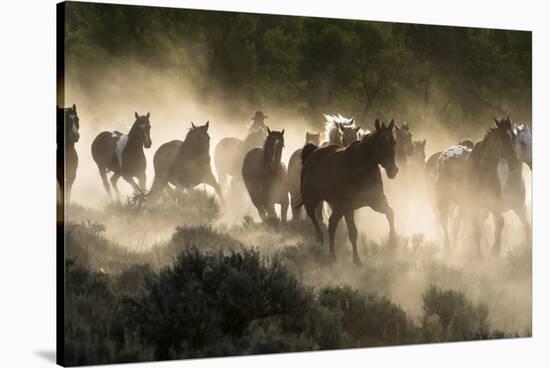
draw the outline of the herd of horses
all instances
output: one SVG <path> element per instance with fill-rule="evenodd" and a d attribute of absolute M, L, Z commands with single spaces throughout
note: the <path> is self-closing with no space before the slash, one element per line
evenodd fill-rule
<path fill-rule="evenodd" d="M 494 119 L 494 123 L 479 141 L 463 140 L 443 151 L 436 152 L 426 159 L 426 140 L 414 141 L 409 124 L 386 123 L 376 119 L 373 130 L 362 129 L 354 120 L 339 115 L 325 115 L 325 142 L 322 134 L 306 132 L 304 146 L 292 152 L 287 166 L 282 161 L 282 153 L 285 146 L 284 130 L 272 131 L 265 123 L 264 113 L 258 110 L 252 118 L 245 138 L 225 137 L 215 147 L 214 160 L 218 181 L 211 170 L 209 122 L 196 126 L 193 122 L 184 140 L 173 140 L 160 146 L 155 153 L 153 161 L 155 176 L 150 191 L 146 187 L 146 158 L 143 150 L 152 146 L 150 114 L 140 115 L 135 112 L 135 121 L 127 134 L 115 130 L 100 132 L 92 142 L 91 151 L 106 192 L 112 197 L 112 188 L 118 198 L 117 180 L 121 177 L 149 201 L 157 201 L 163 194 L 177 200 L 180 192 L 204 183 L 213 187 L 221 202 L 228 186 L 243 183 L 263 222 L 276 218 L 275 204 L 280 205 L 280 221 L 287 222 L 288 206 L 292 208 L 293 220 L 303 219 L 305 212 L 313 224 L 317 240 L 323 244 L 323 204 L 327 203 L 331 213 L 328 219 L 329 254 L 335 259 L 335 235 L 338 224 L 343 217 L 347 225 L 355 265 L 361 263 L 357 248 L 358 232 L 353 211 L 367 206 L 384 215 L 388 220 L 390 245 L 396 246 L 397 238 L 394 223 L 394 212 L 385 195 L 381 167 L 389 179 L 409 181 L 416 174 L 428 185 L 444 236 L 445 249 L 449 247 L 466 221 L 472 224 L 474 242 L 479 255 L 483 222 L 491 212 L 495 226 L 493 253 L 500 253 L 502 231 L 504 224 L 503 213 L 513 210 L 524 225 L 526 238 L 530 242 L 530 228 L 525 201 L 526 193 L 522 170 L 523 162 L 531 168 L 531 132 L 526 124 L 513 124 L 509 118 Z M 79 120 L 75 104 L 68 108 L 57 108 L 58 140 L 64 162 L 58 160 L 58 180 L 61 191 L 68 203 L 78 167 L 78 157 L 75 145 L 79 139 Z M 113 173 L 108 181 L 107 172 Z"/>

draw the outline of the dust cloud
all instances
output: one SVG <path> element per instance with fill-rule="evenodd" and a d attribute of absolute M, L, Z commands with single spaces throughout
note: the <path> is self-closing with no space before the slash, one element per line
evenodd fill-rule
<path fill-rule="evenodd" d="M 115 129 L 127 134 L 134 121 L 134 112 L 141 114 L 150 113 L 152 147 L 144 150 L 147 160 L 147 188 L 151 187 L 154 176 L 153 155 L 160 145 L 174 139 L 184 140 L 192 122 L 201 125 L 210 120 L 210 150 L 212 158 L 217 143 L 226 136 L 245 138 L 250 118 L 257 109 L 269 116 L 265 123 L 273 130 L 285 129 L 285 146 L 282 159 L 286 166 L 291 153 L 303 146 L 306 132 L 323 131 L 323 117 L 319 115 L 316 124 L 309 118 L 269 103 L 253 104 L 244 101 L 241 108 L 232 110 L 218 97 L 205 96 L 201 91 L 194 90 L 192 84 L 183 78 L 170 72 L 145 69 L 137 65 L 122 63 L 97 70 L 68 68 L 65 103 L 76 104 L 80 122 L 80 139 L 76 146 L 79 157 L 77 176 L 72 193 L 72 204 L 68 213 L 67 221 L 97 220 L 105 226 L 107 236 L 121 246 L 128 246 L 133 251 L 147 250 L 168 240 L 176 225 L 195 224 L 188 218 L 183 221 L 176 216 L 153 214 L 136 218 L 118 215 L 125 210 L 114 205 L 103 188 L 90 148 L 93 140 L 101 131 Z M 349 284 L 360 289 L 376 291 L 385 294 L 414 316 L 421 316 L 422 294 L 432 283 L 464 291 L 472 300 L 483 302 L 490 307 L 494 327 L 528 336 L 531 328 L 531 302 L 530 245 L 526 245 L 521 224 L 512 212 L 505 215 L 502 259 L 486 258 L 472 262 L 473 245 L 467 228 L 462 231 L 456 248 L 450 254 L 443 251 L 439 227 L 435 217 L 430 192 L 421 172 L 412 172 L 407 178 L 398 176 L 394 183 L 384 177 L 387 196 L 395 212 L 396 229 L 400 238 L 401 251 L 393 256 L 383 251 L 388 234 L 388 225 L 384 216 L 366 208 L 356 212 L 360 246 L 366 266 L 359 270 L 353 267 L 344 222 L 340 224 L 337 236 L 338 262 L 322 271 L 306 266 L 302 269 L 304 280 L 316 286 Z M 266 252 L 285 246 L 299 246 L 310 241 L 300 234 L 285 235 L 277 231 L 252 230 L 247 234 L 239 227 L 247 215 L 257 222 L 259 218 L 243 187 L 227 192 L 219 216 L 211 217 L 213 227 L 230 234 L 246 244 L 258 246 Z M 445 125 L 428 119 L 417 124 L 409 121 L 414 140 L 427 139 L 426 157 L 465 138 L 478 140 L 488 125 L 464 135 L 446 129 Z M 493 225 L 490 216 L 485 224 L 483 242 L 486 255 L 493 238 Z M 518 267 L 527 267 L 529 271 L 515 277 L 508 257 L 521 260 Z M 524 167 L 529 209 L 531 205 L 531 172 Z M 118 185 L 124 197 L 132 195 L 131 187 L 121 179 Z M 373 121 L 358 121 L 363 127 L 372 129 Z M 202 184 L 199 188 L 213 196 L 213 189 Z M 326 111 L 348 115 L 348 111 Z M 89 80 L 85 85 L 76 81 Z M 308 233 L 311 225 L 305 224 Z M 211 163 L 216 176 L 213 159 Z"/>

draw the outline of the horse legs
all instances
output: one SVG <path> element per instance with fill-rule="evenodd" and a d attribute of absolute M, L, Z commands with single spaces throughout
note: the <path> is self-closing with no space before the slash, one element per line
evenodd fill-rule
<path fill-rule="evenodd" d="M 450 228 L 451 232 L 449 242 L 454 242 L 452 243 L 456 244 L 463 222 L 463 210 L 460 206 L 456 206 L 453 212 L 454 212 L 452 218 L 450 219 L 451 225 L 450 223 Z"/>
<path fill-rule="evenodd" d="M 98 166 L 99 173 L 102 180 L 103 185 L 107 193 L 108 193 L 109 197 L 111 197 L 111 192 L 109 183 L 107 179 L 106 172 L 107 172 L 106 168 Z"/>
<path fill-rule="evenodd" d="M 476 246 L 477 252 L 478 257 L 481 257 L 481 249 L 480 245 L 481 237 L 481 227 L 480 220 L 479 216 L 475 215 L 478 213 L 474 211 L 469 214 L 470 219 L 471 217 L 474 242 Z"/>
<path fill-rule="evenodd" d="M 323 242 L 323 234 L 319 225 L 317 215 L 317 209 L 319 206 L 319 201 L 318 203 L 313 205 L 314 206 L 306 206 L 306 212 L 308 216 L 312 222 L 314 226 L 316 235 L 316 239 L 322 246 Z"/>
<path fill-rule="evenodd" d="M 525 233 L 525 237 L 527 245 L 531 245 L 531 226 L 528 220 L 527 213 L 527 209 L 524 203 L 522 205 L 516 208 L 514 208 L 514 211 L 519 218 L 524 228 Z"/>
<path fill-rule="evenodd" d="M 500 212 L 494 211 L 492 211 L 495 227 L 495 235 L 494 244 L 492 249 L 492 253 L 495 255 L 499 255 L 500 253 L 501 246 L 502 230 L 504 226 L 504 220 L 503 216 Z"/>
<path fill-rule="evenodd" d="M 117 198 L 121 197 L 120 196 L 120 193 L 117 186 L 117 183 L 121 175 L 119 173 L 115 173 L 111 176 L 110 181 L 111 185 L 115 191 Z"/>
<path fill-rule="evenodd" d="M 122 175 L 123 179 L 129 183 L 132 187 L 135 192 L 141 192 L 141 188 L 136 183 L 134 179 L 131 175 Z"/>
<path fill-rule="evenodd" d="M 143 173 L 139 174 L 138 179 L 139 187 L 141 188 L 141 192 L 145 193 L 146 191 L 146 172 L 144 171 Z"/>
<path fill-rule="evenodd" d="M 70 202 L 72 185 L 73 185 L 75 178 L 76 177 L 71 177 L 73 178 L 68 178 L 67 181 L 65 189 L 66 191 L 66 203 L 69 204 Z"/>
<path fill-rule="evenodd" d="M 343 214 L 341 210 L 334 207 L 331 215 L 329 219 L 329 225 L 328 229 L 329 237 L 329 247 L 330 253 L 333 259 L 336 259 L 335 252 L 335 236 L 338 224 L 341 219 Z"/>
<path fill-rule="evenodd" d="M 385 214 L 388 221 L 389 227 L 389 243 L 391 247 L 395 247 L 397 244 L 397 238 L 395 230 L 394 221 L 394 211 L 388 203 L 386 197 L 382 194 L 381 200 L 377 203 L 370 206 L 374 211 Z"/>
<path fill-rule="evenodd" d="M 269 218 L 270 216 L 267 210 L 261 205 L 257 205 L 256 207 L 260 218 L 262 222 L 266 222 Z"/>
<path fill-rule="evenodd" d="M 281 207 L 281 221 L 284 223 L 288 222 L 287 221 L 287 216 L 289 204 L 288 192 L 283 191 L 283 194 L 282 192 L 280 201 Z"/>
<path fill-rule="evenodd" d="M 351 244 L 352 242 L 353 254 L 353 260 L 356 265 L 361 265 L 362 263 L 358 254 L 357 247 L 357 239 L 358 233 L 356 225 L 354 219 L 354 215 L 353 211 L 347 211 L 344 215 L 345 219 L 348 229 L 348 233 Z"/>
<path fill-rule="evenodd" d="M 204 183 L 213 187 L 219 198 L 221 204 L 223 205 L 224 201 L 220 184 L 218 183 L 212 173 L 210 172 L 204 179 Z"/>
<path fill-rule="evenodd" d="M 439 218 L 439 222 L 443 232 L 444 236 L 444 247 L 448 251 L 450 242 L 448 228 L 448 224 L 449 220 L 448 216 L 449 208 L 449 201 L 445 198 L 440 198 L 438 195 L 436 202 Z"/>
<path fill-rule="evenodd" d="M 292 193 L 291 191 L 290 195 L 291 199 L 290 198 L 290 202 L 292 205 L 292 217 L 293 221 L 297 221 L 302 219 L 302 208 L 296 208 L 299 202 L 300 196 L 298 193 Z"/>

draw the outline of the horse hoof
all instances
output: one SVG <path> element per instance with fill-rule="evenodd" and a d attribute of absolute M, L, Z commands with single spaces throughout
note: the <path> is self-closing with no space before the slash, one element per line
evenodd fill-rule
<path fill-rule="evenodd" d="M 359 257 L 355 257 L 353 261 L 356 266 L 361 266 L 363 264 Z"/>

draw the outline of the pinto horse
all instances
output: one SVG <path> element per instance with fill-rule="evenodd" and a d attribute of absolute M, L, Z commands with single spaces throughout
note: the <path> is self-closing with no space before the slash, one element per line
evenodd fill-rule
<path fill-rule="evenodd" d="M 301 156 L 302 148 L 299 149 L 295 150 L 291 156 L 288 163 L 288 182 L 291 199 L 293 220 L 297 220 L 302 219 L 303 215 L 301 210 L 294 207 L 300 202 L 300 179 L 302 167 L 302 163 Z M 310 143 L 319 146 L 321 142 L 321 133 L 314 133 L 306 132 L 305 144 Z"/>
<path fill-rule="evenodd" d="M 273 131 L 267 128 L 268 134 L 263 146 L 254 148 L 247 152 L 244 159 L 242 167 L 242 176 L 251 199 L 259 214 L 263 222 L 270 218 L 276 218 L 274 205 L 277 203 L 281 205 L 281 221 L 286 223 L 289 202 L 288 195 L 287 173 L 285 168 L 281 161 L 282 150 L 284 146 L 284 128 L 281 132 Z"/>
<path fill-rule="evenodd" d="M 110 182 L 118 197 L 120 194 L 117 185 L 118 179 L 122 176 L 132 187 L 134 191 L 144 193 L 146 189 L 146 158 L 142 148 L 150 148 L 152 144 L 150 133 L 151 126 L 149 121 L 150 113 L 140 117 L 135 111 L 135 121 L 127 135 L 123 135 L 120 131 L 104 131 L 98 134 L 92 143 L 91 149 L 93 158 L 97 165 L 105 189 L 111 197 L 111 191 L 106 175 L 109 170 L 115 173 L 110 177 Z M 134 181 L 134 177 L 138 179 L 139 185 Z"/>
<path fill-rule="evenodd" d="M 208 133 L 209 122 L 208 120 L 204 126 L 196 126 L 191 121 L 191 127 L 186 136 L 184 141 L 177 140 L 173 140 L 164 144 L 159 147 L 154 156 L 153 162 L 155 171 L 155 176 L 150 193 L 151 198 L 154 200 L 158 198 L 164 189 L 170 188 L 169 183 L 175 186 L 177 190 L 188 189 L 202 183 L 208 184 L 214 188 L 220 200 L 223 201 L 220 188 L 212 172 L 210 164 L 210 137 Z"/>
<path fill-rule="evenodd" d="M 78 155 L 74 145 L 80 139 L 79 130 L 79 117 L 78 117 L 75 103 L 72 107 L 66 108 L 57 107 L 57 182 L 60 188 L 61 195 L 66 194 L 65 200 L 68 204 L 70 200 L 72 186 L 76 178 L 76 174 L 78 166 Z"/>
<path fill-rule="evenodd" d="M 332 145 L 319 148 L 312 144 L 306 144 L 303 149 L 302 154 L 303 165 L 301 177 L 301 193 L 302 201 L 298 206 L 304 205 L 307 213 L 313 223 L 318 241 L 322 244 L 323 236 L 315 211 L 322 200 L 328 202 L 332 209 L 332 213 L 329 219 L 329 245 L 331 257 L 336 258 L 334 246 L 336 227 L 343 216 L 346 220 L 349 236 L 353 249 L 353 260 L 356 265 L 362 264 L 357 251 L 357 237 L 358 233 L 354 218 L 354 210 L 370 205 L 373 210 L 385 214 L 389 223 L 390 231 L 390 242 L 394 245 L 396 239 L 393 210 L 390 206 L 384 193 L 380 165 L 385 169 L 389 179 L 395 178 L 399 170 L 395 162 L 395 140 L 393 132 L 394 124 L 393 119 L 387 127 L 377 119 L 375 123 L 375 130 L 347 147 Z"/>
<path fill-rule="evenodd" d="M 515 138 L 510 119 L 495 120 L 495 127 L 489 129 L 480 141 L 476 143 L 471 151 L 464 146 L 459 145 L 460 151 L 455 149 L 448 153 L 441 154 L 436 163 L 435 193 L 440 223 L 445 236 L 445 245 L 447 249 L 450 243 L 448 232 L 448 213 L 451 203 L 457 205 L 462 215 L 466 216 L 472 223 L 474 239 L 478 255 L 481 256 L 481 249 L 480 245 L 482 216 L 480 216 L 481 211 L 485 209 L 492 213 L 495 224 L 495 237 L 492 252 L 496 253 L 500 252 L 502 229 L 504 225 L 504 219 L 502 215 L 506 208 L 504 199 L 505 187 L 499 175 L 499 166 L 504 162 L 512 172 L 518 169 L 521 162 L 517 159 L 514 148 Z"/>

